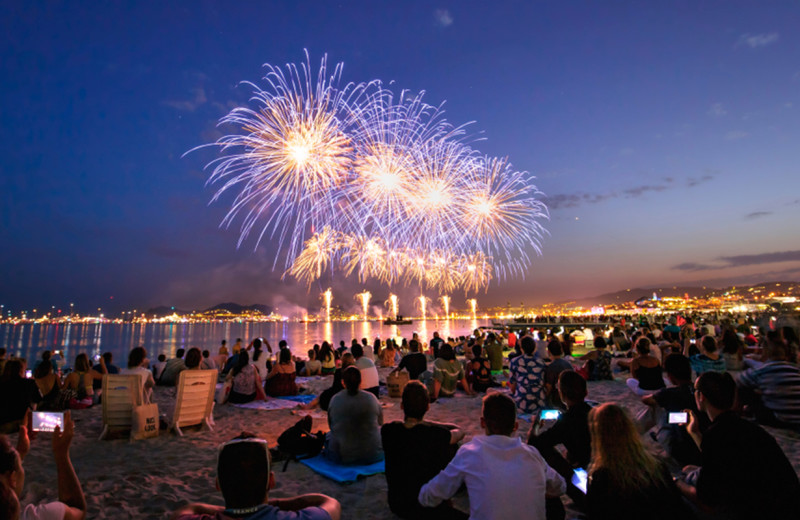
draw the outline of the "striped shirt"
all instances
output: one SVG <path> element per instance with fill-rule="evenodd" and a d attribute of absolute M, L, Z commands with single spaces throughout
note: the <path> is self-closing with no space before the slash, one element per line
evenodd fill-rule
<path fill-rule="evenodd" d="M 738 384 L 744 388 L 757 389 L 761 391 L 763 405 L 774 413 L 777 419 L 790 424 L 800 425 L 800 367 L 785 361 L 771 361 L 766 363 L 761 367 L 746 370 L 739 375 Z"/>
<path fill-rule="evenodd" d="M 697 354 L 690 357 L 690 363 L 692 368 L 698 376 L 707 371 L 725 372 L 726 367 L 725 362 L 721 357 L 717 359 L 712 359 L 703 354 Z"/>

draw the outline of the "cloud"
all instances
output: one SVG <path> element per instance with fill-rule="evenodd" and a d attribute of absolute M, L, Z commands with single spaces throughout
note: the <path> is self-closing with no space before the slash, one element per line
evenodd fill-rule
<path fill-rule="evenodd" d="M 800 261 L 800 250 L 788 251 L 764 253 L 753 255 L 722 256 L 715 259 L 720 264 L 703 264 L 691 262 L 682 263 L 672 267 L 673 270 L 690 271 L 715 270 L 746 266 L 758 265 L 783 262 L 791 262 Z"/>
<path fill-rule="evenodd" d="M 668 177 L 664 178 L 662 183 L 658 184 L 648 184 L 636 186 L 619 191 L 603 193 L 592 193 L 578 192 L 570 194 L 557 194 L 545 197 L 545 202 L 551 210 L 566 208 L 573 208 L 587 204 L 596 204 L 610 199 L 625 198 L 637 198 L 649 193 L 656 193 L 678 188 L 683 186 L 691 188 L 714 179 L 714 175 L 710 174 L 706 174 L 699 178 L 690 177 L 686 179 L 685 184 L 676 184 L 674 177 Z"/>
<path fill-rule="evenodd" d="M 722 104 L 723 103 L 714 103 L 707 112 L 707 114 L 716 117 L 721 117 L 726 115 L 727 113 Z"/>
<path fill-rule="evenodd" d="M 192 89 L 194 96 L 192 100 L 169 100 L 163 101 L 164 105 L 168 106 L 180 111 L 187 112 L 193 112 L 208 101 L 206 95 L 204 88 L 199 87 Z"/>
<path fill-rule="evenodd" d="M 744 131 L 730 131 L 725 134 L 724 139 L 727 140 L 737 140 L 742 139 L 750 135 L 748 133 Z"/>
<path fill-rule="evenodd" d="M 744 218 L 748 220 L 756 219 L 762 217 L 767 216 L 772 214 L 772 212 L 768 211 L 758 211 L 747 214 Z"/>
<path fill-rule="evenodd" d="M 450 12 L 446 9 L 437 9 L 434 13 L 434 18 L 437 25 L 441 27 L 448 27 L 453 24 L 454 20 Z"/>
<path fill-rule="evenodd" d="M 767 46 L 777 42 L 779 38 L 779 34 L 774 32 L 767 34 L 755 34 L 757 35 L 745 34 L 741 35 L 736 46 L 747 46 L 754 49 Z"/>

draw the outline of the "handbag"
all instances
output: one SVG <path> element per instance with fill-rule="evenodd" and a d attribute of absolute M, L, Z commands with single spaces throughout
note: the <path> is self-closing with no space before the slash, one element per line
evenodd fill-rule
<path fill-rule="evenodd" d="M 159 420 L 158 405 L 154 403 L 153 404 L 137 405 L 133 407 L 132 411 L 131 440 L 137 440 L 157 437 L 159 434 Z"/>

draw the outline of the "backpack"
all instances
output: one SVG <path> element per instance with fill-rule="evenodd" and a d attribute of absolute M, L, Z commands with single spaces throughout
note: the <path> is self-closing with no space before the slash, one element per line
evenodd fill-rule
<path fill-rule="evenodd" d="M 311 458 L 319 454 L 322 450 L 325 440 L 325 434 L 320 431 L 316 433 L 311 433 L 312 419 L 310 416 L 305 416 L 296 423 L 281 434 L 278 439 L 278 450 L 287 457 L 283 470 L 285 471 L 289 461 Z"/>

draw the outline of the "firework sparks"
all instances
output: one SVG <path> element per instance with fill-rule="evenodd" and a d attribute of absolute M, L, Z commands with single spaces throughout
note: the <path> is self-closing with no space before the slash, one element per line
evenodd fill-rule
<path fill-rule="evenodd" d="M 450 316 L 450 305 L 451 297 L 447 295 L 444 295 L 440 297 L 440 301 L 442 302 L 444 309 L 445 313 L 445 317 L 449 320 Z"/>
<path fill-rule="evenodd" d="M 370 292 L 365 290 L 365 291 L 356 294 L 355 298 L 360 301 L 365 322 L 368 318 L 368 312 L 369 302 L 372 295 Z"/>
<path fill-rule="evenodd" d="M 322 295 L 325 304 L 327 321 L 330 321 L 331 317 L 332 290 L 329 287 Z"/>

